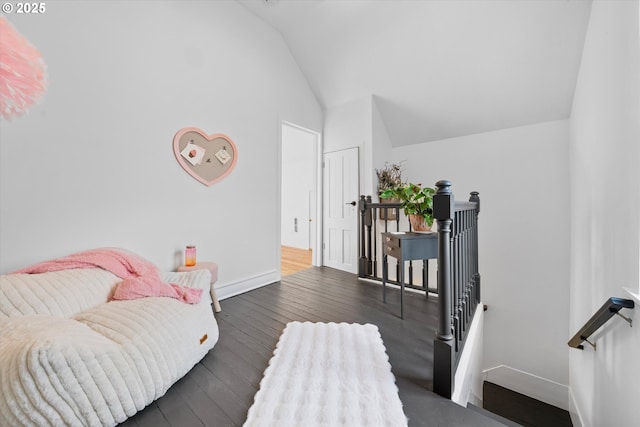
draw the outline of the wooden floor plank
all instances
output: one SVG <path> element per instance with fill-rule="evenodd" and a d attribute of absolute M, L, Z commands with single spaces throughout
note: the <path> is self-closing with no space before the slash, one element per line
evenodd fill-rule
<path fill-rule="evenodd" d="M 181 396 L 186 404 L 196 417 L 206 426 L 227 426 L 232 427 L 236 425 L 222 410 L 218 405 L 218 402 L 212 401 L 206 394 L 202 393 L 198 387 L 190 383 L 195 381 L 190 376 L 186 376 L 176 383 L 173 387 Z"/>
<path fill-rule="evenodd" d="M 245 344 L 245 345 L 250 347 L 252 352 L 266 356 L 270 354 L 273 349 L 270 345 L 266 345 L 259 340 L 254 338 L 235 326 L 232 322 L 234 320 L 225 319 L 220 316 L 218 318 L 218 323 L 221 335 L 229 335 L 234 339 Z M 219 339 L 222 340 L 226 338 L 222 337 Z"/>
<path fill-rule="evenodd" d="M 226 361 L 229 366 L 239 377 L 248 382 L 257 389 L 258 389 L 260 381 L 263 375 L 263 371 L 262 367 L 256 367 L 249 363 L 234 352 L 230 351 L 226 346 L 222 345 L 217 350 L 218 355 Z"/>
<path fill-rule="evenodd" d="M 316 314 L 307 312 L 298 307 L 293 306 L 280 298 L 275 298 L 272 296 L 263 294 L 260 298 L 252 296 L 246 296 L 249 300 L 259 304 L 261 303 L 273 310 L 276 310 L 284 315 L 289 317 L 290 321 L 309 321 L 320 322 L 325 320 Z M 270 287 L 275 287 L 279 285 L 270 285 Z"/>
<path fill-rule="evenodd" d="M 355 275 L 324 267 L 313 267 L 285 277 L 279 282 L 224 300 L 224 311 L 216 314 L 220 331 L 219 342 L 192 371 L 163 397 L 133 417 L 126 425 L 174 427 L 208 425 L 242 425 L 277 342 L 286 324 L 292 321 L 372 323 L 379 328 L 399 390 L 399 394 L 411 426 L 445 425 L 491 427 L 500 424 L 474 411 L 469 411 L 432 393 L 432 355 L 437 317 L 436 298 L 427 299 L 423 294 L 405 292 L 405 320 L 399 318 L 399 290 L 388 288 L 386 304 L 382 302 L 382 288 L 377 284 L 358 279 Z"/>
<path fill-rule="evenodd" d="M 246 405 L 250 405 L 253 401 L 253 397 L 258 387 L 247 380 L 231 365 L 229 360 L 223 359 L 218 352 L 214 352 L 213 357 L 207 357 L 200 362 L 206 368 L 228 387 L 230 391 L 234 393 L 236 397 Z"/>
<path fill-rule="evenodd" d="M 309 249 L 301 249 L 282 245 L 281 248 L 281 274 L 284 276 L 293 274 L 312 267 L 312 251 Z"/>
<path fill-rule="evenodd" d="M 178 391 L 177 383 L 172 387 L 171 387 L 164 396 L 156 401 L 158 408 L 171 426 L 190 426 L 197 427 L 205 425 L 189 407 L 187 403 L 182 397 Z"/>
<path fill-rule="evenodd" d="M 276 331 L 261 329 L 261 325 L 252 324 L 246 320 L 245 316 L 237 314 L 234 314 L 233 306 L 229 305 L 222 313 L 221 311 L 219 318 L 247 335 L 260 342 L 268 348 L 270 348 L 274 338 L 277 339 L 278 335 Z"/>
<path fill-rule="evenodd" d="M 131 417 L 133 418 L 128 418 L 127 420 L 120 424 L 119 425 L 123 427 L 138 427 L 138 423 L 137 423 L 135 418 Z"/>
<path fill-rule="evenodd" d="M 267 306 L 264 305 L 264 301 L 258 302 L 248 298 L 244 298 L 243 302 L 249 310 L 260 313 L 269 318 L 275 321 L 279 322 L 279 324 L 284 325 L 291 321 L 291 317 L 283 315 L 279 310 L 273 307 Z"/>
<path fill-rule="evenodd" d="M 142 411 L 138 413 L 133 417 L 128 419 L 125 423 L 121 424 L 122 426 L 127 425 L 131 421 L 136 422 L 138 427 L 172 427 L 169 423 L 158 408 L 156 402 L 153 402 Z"/>
<path fill-rule="evenodd" d="M 220 348 L 225 347 L 231 351 L 235 357 L 241 358 L 244 362 L 250 365 L 256 370 L 260 370 L 265 357 L 270 357 L 272 351 L 264 349 L 257 349 L 246 344 L 238 340 L 231 334 L 226 334 L 224 339 L 219 340 L 215 347 L 220 346 Z"/>
<path fill-rule="evenodd" d="M 225 384 L 201 364 L 197 364 L 192 371 L 188 374 L 197 385 L 199 390 L 205 394 L 213 404 L 214 401 L 236 425 L 241 425 L 240 421 L 246 417 L 248 406 L 242 402 L 238 398 Z"/>

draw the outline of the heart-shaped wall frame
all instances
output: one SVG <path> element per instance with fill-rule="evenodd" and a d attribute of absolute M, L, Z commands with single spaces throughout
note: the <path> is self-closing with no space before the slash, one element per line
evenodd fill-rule
<path fill-rule="evenodd" d="M 205 185 L 210 186 L 227 176 L 233 169 L 237 162 L 237 148 L 233 141 L 227 136 L 223 134 L 215 134 L 209 135 L 197 128 L 190 127 L 179 130 L 174 137 L 173 144 L 174 155 L 181 166 L 186 172 L 198 181 Z"/>

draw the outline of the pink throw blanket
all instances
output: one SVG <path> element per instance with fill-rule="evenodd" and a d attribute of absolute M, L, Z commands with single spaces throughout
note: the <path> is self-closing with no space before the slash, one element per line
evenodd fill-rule
<path fill-rule="evenodd" d="M 132 254 L 114 249 L 105 248 L 85 251 L 61 258 L 43 262 L 14 272 L 14 274 L 24 273 L 29 274 L 35 274 L 68 269 L 85 268 L 101 268 L 110 272 L 123 279 L 121 283 L 115 289 L 112 299 L 117 300 L 128 300 L 146 297 L 170 297 L 190 304 L 194 304 L 200 301 L 202 290 L 163 282 L 160 277 L 156 266 L 150 262 Z"/>

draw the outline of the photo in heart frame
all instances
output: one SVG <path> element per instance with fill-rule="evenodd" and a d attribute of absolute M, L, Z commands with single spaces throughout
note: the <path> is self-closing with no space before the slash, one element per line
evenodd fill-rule
<path fill-rule="evenodd" d="M 235 144 L 228 136 L 219 133 L 210 135 L 195 127 L 187 127 L 179 130 L 174 137 L 173 142 L 174 154 L 178 162 L 185 171 L 195 179 L 205 185 L 210 186 L 227 176 L 233 169 L 237 162 L 237 148 Z"/>

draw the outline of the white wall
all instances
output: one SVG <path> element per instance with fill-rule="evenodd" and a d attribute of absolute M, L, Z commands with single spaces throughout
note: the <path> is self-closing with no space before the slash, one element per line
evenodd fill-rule
<path fill-rule="evenodd" d="M 638 1 L 594 1 L 570 121 L 571 207 L 571 250 L 570 327 L 567 334 L 573 335 L 608 298 L 612 296 L 631 298 L 622 287 L 638 290 L 639 276 L 640 161 L 639 54 Z M 630 427 L 640 425 L 640 329 L 637 325 L 638 308 L 624 311 L 625 315 L 635 318 L 632 329 L 620 318 L 614 318 L 592 337 L 598 346 L 595 352 L 587 345 L 584 351 L 570 349 L 570 384 L 574 425 Z"/>
<path fill-rule="evenodd" d="M 281 244 L 287 246 L 303 249 L 311 249 L 311 225 L 309 220 L 313 218 L 313 226 L 317 220 L 315 213 L 316 185 L 316 135 L 288 125 L 282 125 L 282 140 L 281 215 Z"/>
<path fill-rule="evenodd" d="M 385 124 L 380 113 L 375 96 L 372 99 L 372 157 L 373 169 L 369 178 L 372 182 L 373 192 L 368 194 L 372 195 L 375 201 L 377 201 L 378 194 L 377 193 L 378 179 L 375 169 L 379 170 L 384 168 L 386 163 L 390 161 L 392 157 L 392 143 Z"/>
<path fill-rule="evenodd" d="M 323 141 L 324 153 L 355 147 L 359 147 L 360 179 L 360 194 L 373 194 L 373 185 L 370 176 L 373 169 L 372 138 L 372 96 L 367 96 L 341 105 L 326 109 L 325 114 Z"/>
<path fill-rule="evenodd" d="M 176 267 L 176 257 L 187 243 L 198 245 L 198 259 L 217 261 L 220 266 L 220 285 L 263 284 L 278 279 L 279 207 L 279 145 L 281 120 L 288 120 L 310 129 L 322 130 L 322 111 L 280 35 L 235 2 L 170 1 L 166 2 L 56 1 L 43 15 L 6 16 L 42 53 L 48 67 L 50 87 L 43 102 L 23 118 L 1 123 L 0 166 L 1 213 L 0 218 L 0 271 L 7 272 L 38 261 L 93 247 L 122 246 L 137 252 L 166 269 Z M 222 132 L 232 137 L 238 148 L 238 166 L 227 178 L 207 188 L 186 174 L 175 161 L 171 139 L 179 129 L 192 125 L 211 133 Z M 230 293 L 224 287 L 218 295 Z"/>
<path fill-rule="evenodd" d="M 405 160 L 405 179 L 433 187 L 438 179 L 450 179 L 456 200 L 468 200 L 470 191 L 480 191 L 481 209 L 479 219 L 480 271 L 482 279 L 482 300 L 490 309 L 485 313 L 484 334 L 484 368 L 505 368 L 509 374 L 541 379 L 533 382 L 552 383 L 556 385 L 552 404 L 567 406 L 568 363 L 567 342 L 569 291 L 569 228 L 568 121 L 550 122 L 393 149 L 394 161 Z M 515 390 L 544 401 L 534 388 Z"/>
<path fill-rule="evenodd" d="M 392 157 L 392 143 L 376 102 L 376 96 L 369 95 L 325 110 L 324 139 L 324 152 L 330 152 L 353 147 L 359 147 L 360 165 L 360 190 L 362 195 L 371 195 L 377 200 L 377 176 L 374 169 L 381 169 Z"/>

